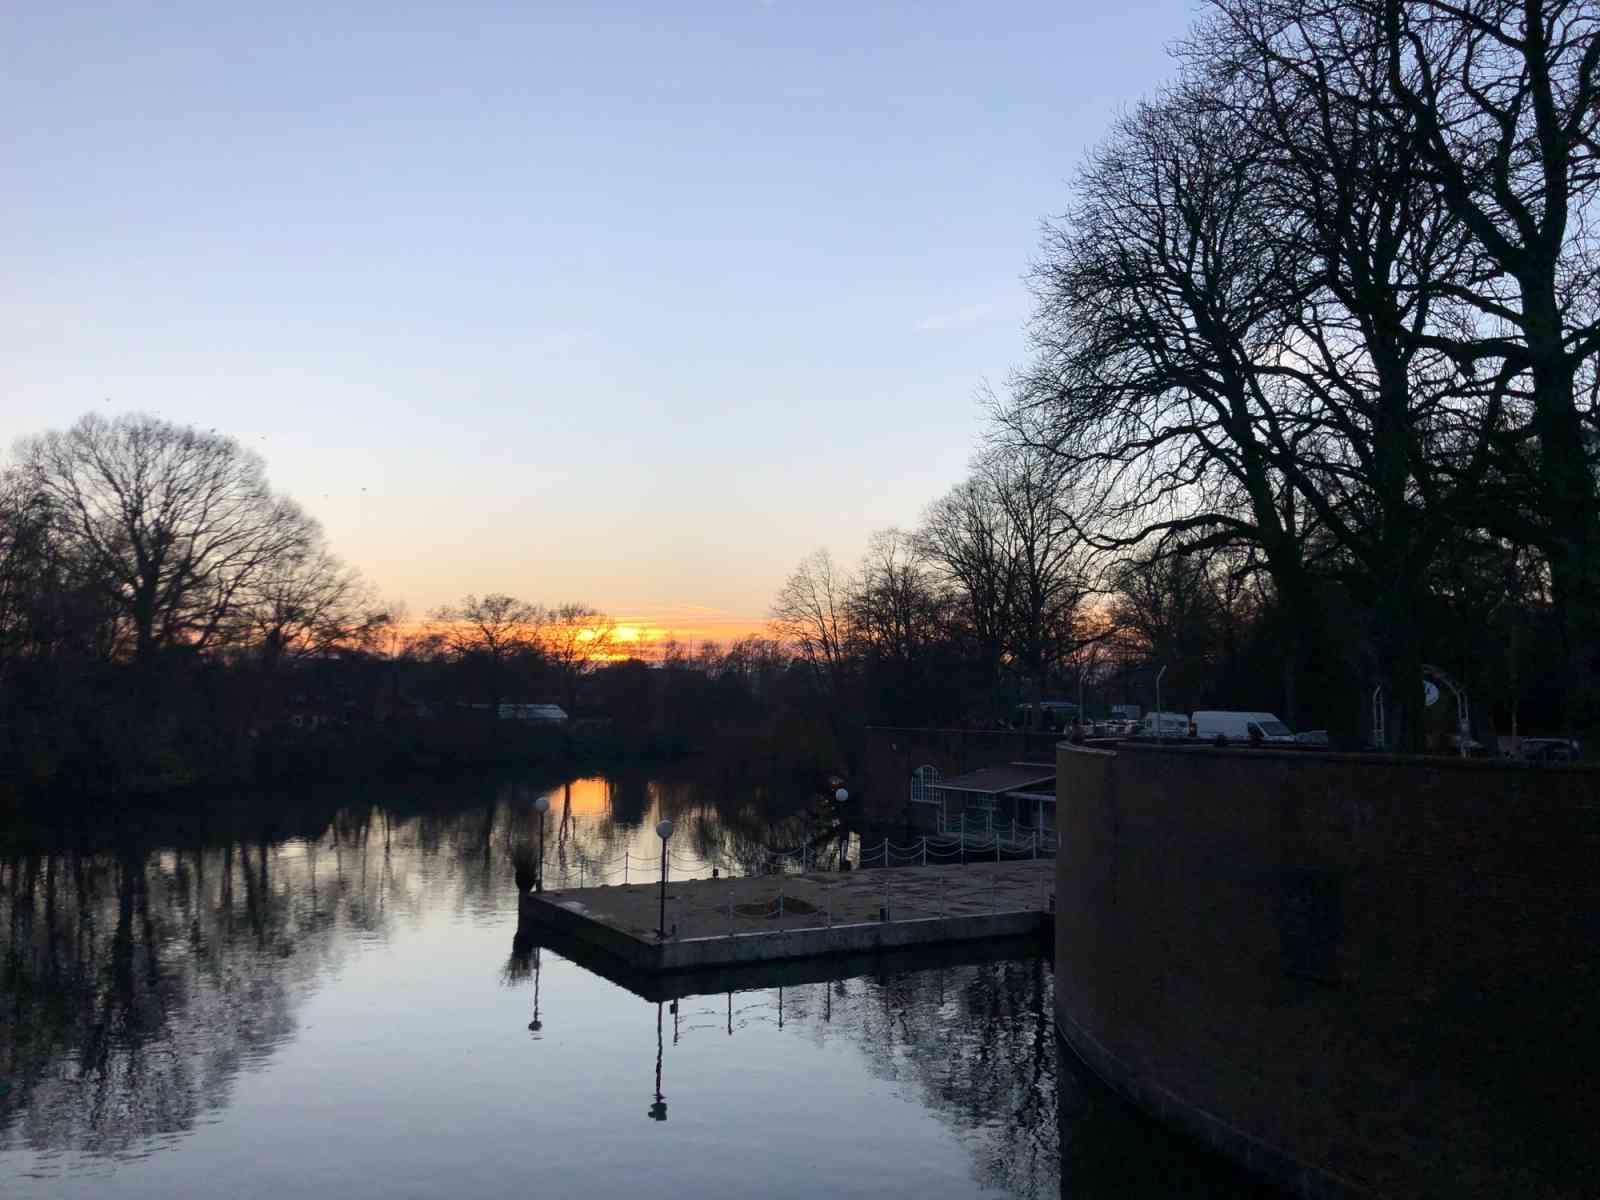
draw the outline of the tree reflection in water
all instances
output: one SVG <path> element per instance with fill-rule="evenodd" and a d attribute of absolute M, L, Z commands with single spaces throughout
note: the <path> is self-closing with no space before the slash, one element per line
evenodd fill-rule
<path fill-rule="evenodd" d="M 867 976 L 683 1001 L 685 1029 L 694 1033 L 733 1035 L 756 1024 L 769 1023 L 821 1045 L 842 1037 L 864 1058 L 874 1077 L 915 1089 L 916 1097 L 970 1152 L 978 1185 L 1024 1199 L 1057 1195 L 1059 1188 L 1056 1067 L 1049 963 L 1036 959 L 941 968 L 880 977 Z"/>
<path fill-rule="evenodd" d="M 102 835 L 88 850 L 82 833 L 0 857 L 0 917 L 6 933 L 0 972 L 0 1149 L 70 1150 L 114 1156 L 193 1127 L 206 1113 L 226 1106 L 234 1077 L 293 1035 L 296 1003 L 319 973 L 334 967 L 357 939 L 385 938 L 394 922 L 418 918 L 424 906 L 484 918 L 503 916 L 513 893 L 511 847 L 537 844 L 535 798 L 548 793 L 558 833 L 547 850 L 557 885 L 575 883 L 574 864 L 655 840 L 651 828 L 660 815 L 690 821 L 696 854 L 675 853 L 674 871 L 753 856 L 779 823 L 809 829 L 797 816 L 811 800 L 803 791 L 783 800 L 708 786 L 690 777 L 666 780 L 623 776 L 562 783 L 511 781 L 439 788 L 362 805 L 218 800 L 227 820 L 257 832 Z"/>
<path fill-rule="evenodd" d="M 865 1059 L 873 1076 L 913 1090 L 916 1100 L 941 1121 L 971 1156 L 975 1183 L 984 1189 L 1028 1200 L 1059 1195 L 1084 1200 L 1168 1197 L 1270 1199 L 1282 1195 L 1188 1140 L 1175 1136 L 1121 1102 L 1083 1066 L 1054 1033 L 1051 966 L 1043 957 L 843 979 L 683 1001 L 685 1028 L 693 1035 L 732 1035 L 761 1023 L 788 1029 L 820 1045 L 842 1037 Z M 658 1055 L 656 1089 L 660 1100 L 662 1063 Z"/>
<path fill-rule="evenodd" d="M 405 817 L 364 806 L 335 812 L 313 836 L 223 840 L 205 847 L 142 848 L 133 840 L 109 852 L 25 853 L 0 863 L 0 903 L 8 937 L 0 969 L 0 1062 L 10 1091 L 0 1101 L 0 1147 L 118 1155 L 191 1127 L 208 1112 L 226 1106 L 237 1072 L 262 1061 L 295 1032 L 295 1006 L 310 984 L 362 939 L 383 938 L 393 922 L 420 914 L 425 886 L 437 905 L 442 882 L 454 905 L 491 896 L 502 906 L 506 893 L 496 879 L 506 865 L 485 852 L 486 810 Z"/>
<path fill-rule="evenodd" d="M 0 1148 L 69 1149 L 117 1156 L 157 1136 L 185 1131 L 207 1112 L 227 1105 L 234 1076 L 293 1034 L 296 996 L 345 944 L 338 931 L 381 932 L 392 879 L 385 863 L 372 864 L 367 829 L 335 826 L 318 842 L 231 841 L 209 848 L 22 855 L 0 867 L 0 896 L 9 939 L 0 971 L 0 994 L 9 1018 L 0 1024 L 0 1059 L 11 1088 L 0 1109 Z"/>
<path fill-rule="evenodd" d="M 532 841 L 540 785 L 484 784 L 478 796 L 411 794 L 376 804 L 251 808 L 201 836 L 169 832 L 99 844 L 61 841 L 0 856 L 0 1085 L 0 1150 L 116 1158 L 149 1154 L 227 1107 L 242 1073 L 261 1068 L 297 1034 L 296 1014 L 314 986 L 325 986 L 366 943 L 389 940 L 434 913 L 496 930 L 514 919 L 512 847 Z M 1058 1067 L 1048 964 L 1028 959 L 692 999 L 662 1012 L 649 1113 L 666 1117 L 675 1054 L 696 1053 L 737 1061 L 739 1031 L 755 1022 L 784 1023 L 781 1037 L 846 1042 L 871 1071 L 933 1112 L 970 1156 L 976 1184 L 1019 1197 L 1170 1194 L 1174 1178 L 1231 1179 L 1196 1152 L 1178 1149 Z M 817 830 L 802 798 L 763 823 L 756 803 L 685 783 L 579 781 L 546 789 L 568 861 L 653 837 L 652 822 L 666 814 L 693 833 L 673 862 L 721 854 L 727 863 Z M 541 1037 L 540 991 L 559 959 L 520 939 L 498 966 L 503 984 L 530 988 L 526 1036 Z M 1239 1194 L 1201 1182 L 1178 1194 Z"/>

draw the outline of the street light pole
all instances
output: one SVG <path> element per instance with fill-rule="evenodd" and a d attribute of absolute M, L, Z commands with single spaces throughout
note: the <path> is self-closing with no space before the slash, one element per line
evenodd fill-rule
<path fill-rule="evenodd" d="M 841 871 L 848 862 L 849 840 L 848 825 L 844 816 L 844 808 L 849 798 L 849 793 L 847 789 L 841 786 L 834 792 L 834 798 L 839 807 L 839 816 L 840 822 L 845 831 L 841 851 Z"/>
<path fill-rule="evenodd" d="M 666 936 L 665 908 L 668 867 L 668 842 L 673 830 L 672 820 L 663 818 L 655 828 L 662 845 L 662 855 L 658 931 L 658 940 L 664 941 Z"/>
<path fill-rule="evenodd" d="M 545 833 L 546 817 L 549 806 L 548 796 L 540 795 L 535 802 L 535 808 L 539 815 L 539 857 L 535 888 L 536 892 L 542 892 L 542 880 L 545 855 Z"/>

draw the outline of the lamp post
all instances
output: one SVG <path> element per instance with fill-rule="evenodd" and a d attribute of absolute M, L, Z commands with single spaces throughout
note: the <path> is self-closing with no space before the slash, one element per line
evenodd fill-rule
<path fill-rule="evenodd" d="M 549 806 L 548 796 L 542 795 L 536 799 L 534 806 L 539 815 L 539 860 L 536 875 L 535 892 L 542 892 L 542 878 L 545 855 L 545 834 L 546 816 Z"/>
<path fill-rule="evenodd" d="M 842 810 L 849 798 L 849 793 L 847 789 L 841 786 L 834 792 L 834 798 Z M 845 832 L 843 836 L 843 844 L 841 848 L 841 871 L 848 860 L 848 826 L 844 825 Z M 840 818 L 843 825 L 843 814 L 841 810 Z"/>
<path fill-rule="evenodd" d="M 672 820 L 663 818 L 655 827 L 655 831 L 661 840 L 662 848 L 662 862 L 658 932 L 658 940 L 664 941 L 666 936 L 665 912 L 666 890 L 668 867 L 668 841 L 673 831 Z"/>

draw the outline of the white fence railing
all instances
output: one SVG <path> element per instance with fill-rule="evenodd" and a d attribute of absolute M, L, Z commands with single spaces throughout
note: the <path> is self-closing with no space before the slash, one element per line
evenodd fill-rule
<path fill-rule="evenodd" d="M 902 844 L 885 837 L 877 843 L 860 846 L 856 866 L 874 868 L 919 865 L 956 865 L 972 862 L 1000 862 L 1053 856 L 1059 848 L 1059 838 L 1054 830 L 1028 827 L 1014 822 L 997 822 L 983 832 L 962 830 L 917 838 Z M 545 862 L 543 879 L 545 888 L 578 887 L 652 882 L 661 879 L 662 859 L 661 855 L 635 855 L 626 850 L 608 856 L 567 849 L 564 861 L 558 849 L 554 860 Z M 669 847 L 667 853 L 667 874 L 672 881 L 806 872 L 837 869 L 837 847 L 823 853 L 806 846 L 796 851 L 769 851 L 753 859 L 743 855 L 740 862 L 721 855 L 718 862 L 700 858 L 688 872 L 673 869 Z"/>

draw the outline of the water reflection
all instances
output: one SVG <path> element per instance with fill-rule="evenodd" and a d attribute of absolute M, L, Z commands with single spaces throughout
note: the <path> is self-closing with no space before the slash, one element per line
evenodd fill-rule
<path fill-rule="evenodd" d="M 1113 1163 L 1158 1158 L 1117 1124 L 1126 1110 L 1084 1103 L 1087 1094 L 1057 1062 L 1048 964 L 1036 958 L 824 979 L 648 1002 L 594 975 L 516 927 L 511 850 L 528 842 L 540 793 L 550 797 L 552 875 L 655 840 L 649 826 L 666 814 L 694 833 L 673 859 L 704 864 L 816 833 L 803 804 L 761 828 L 753 801 L 711 798 L 682 781 L 623 779 L 487 783 L 478 797 L 400 794 L 379 803 L 244 808 L 205 831 L 37 846 L 0 860 L 0 914 L 6 933 L 0 983 L 0 1180 L 9 1196 L 198 1194 L 225 1176 L 240 1195 L 311 1189 L 374 1197 L 429 1191 L 498 1196 L 518 1171 L 529 1127 L 540 1132 L 537 1183 L 556 1194 L 612 1195 L 635 1189 L 642 1170 L 664 1170 L 669 1193 L 806 1195 L 869 1190 L 875 1195 L 1112 1195 Z M 1169 1171 L 1116 1194 L 1208 1194 L 1166 1189 L 1175 1177 L 1229 1178 L 1206 1159 L 1168 1152 Z M 616 1128 L 668 1132 L 670 1143 L 615 1139 Z"/>
<path fill-rule="evenodd" d="M 1042 957 L 1025 960 L 939 968 L 890 975 L 858 977 L 671 1002 L 674 1047 L 678 1044 L 679 1019 L 693 1035 L 714 1030 L 730 1038 L 768 1025 L 819 1049 L 843 1042 L 862 1060 L 869 1074 L 934 1115 L 971 1158 L 974 1181 L 987 1190 L 1027 1199 L 1058 1194 L 1060 1180 L 1056 1111 L 1056 1050 L 1051 1013 L 1051 968 Z"/>
<path fill-rule="evenodd" d="M 152 1138 L 188 1129 L 207 1113 L 227 1105 L 235 1076 L 293 1035 L 296 997 L 317 977 L 335 968 L 351 937 L 381 936 L 394 908 L 414 902 L 409 881 L 397 878 L 387 854 L 373 861 L 367 829 L 339 822 L 321 842 L 272 844 L 230 840 L 216 847 L 22 856 L 5 865 L 3 873 L 7 947 L 0 969 L 0 990 L 9 1019 L 0 1023 L 0 1054 L 9 1091 L 0 1102 L 0 1147 L 72 1148 L 113 1156 L 133 1151 Z"/>

